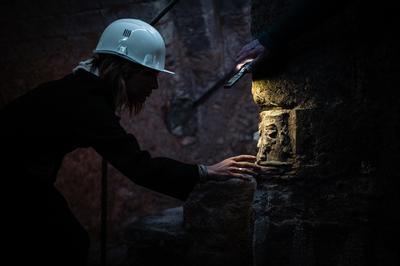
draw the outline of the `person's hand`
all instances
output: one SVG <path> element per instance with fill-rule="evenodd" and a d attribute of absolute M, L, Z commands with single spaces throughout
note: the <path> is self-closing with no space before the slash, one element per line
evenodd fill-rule
<path fill-rule="evenodd" d="M 237 70 L 241 68 L 244 64 L 248 62 L 253 61 L 253 65 L 262 58 L 266 56 L 267 52 L 267 51 L 266 47 L 261 44 L 258 39 L 254 39 L 254 40 L 247 44 L 242 47 L 236 58 L 236 68 Z"/>
<path fill-rule="evenodd" d="M 232 177 L 241 178 L 241 179 L 250 180 L 252 176 L 257 175 L 257 171 L 260 167 L 255 164 L 256 157 L 252 155 L 241 155 L 237 156 L 231 157 L 213 165 L 207 166 L 206 165 L 208 174 L 207 179 L 226 180 Z"/>

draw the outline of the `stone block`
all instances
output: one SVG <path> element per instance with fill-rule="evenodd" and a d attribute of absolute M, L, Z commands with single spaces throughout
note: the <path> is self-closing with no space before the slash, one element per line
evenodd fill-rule
<path fill-rule="evenodd" d="M 254 180 L 248 181 L 237 179 L 233 179 L 223 182 L 211 181 L 203 184 L 199 184 L 187 201 L 184 206 L 184 224 L 191 241 L 191 245 L 187 255 L 190 260 L 188 265 L 232 265 L 243 266 L 252 265 L 253 231 L 253 209 L 252 205 L 256 184 Z"/>
<path fill-rule="evenodd" d="M 260 121 L 259 126 L 260 138 L 257 145 L 259 149 L 257 156 L 257 162 L 262 165 L 269 161 L 286 162 L 290 160 L 293 154 L 293 145 L 294 141 L 292 131 L 296 130 L 291 128 L 290 117 L 290 110 L 271 110 L 269 111 L 264 111 L 260 113 Z"/>
<path fill-rule="evenodd" d="M 177 266 L 184 265 L 184 257 L 186 252 L 188 239 L 186 237 L 183 228 L 183 210 L 181 206 L 175 208 L 167 209 L 159 213 L 143 217 L 130 224 L 127 228 L 124 238 L 128 247 L 123 265 L 135 265 L 148 266 L 159 265 L 160 261 L 165 265 L 175 265 Z"/>

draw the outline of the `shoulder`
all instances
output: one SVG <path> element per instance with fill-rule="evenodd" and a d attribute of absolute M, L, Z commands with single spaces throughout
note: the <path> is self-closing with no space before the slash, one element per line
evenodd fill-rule
<path fill-rule="evenodd" d="M 80 70 L 70 75 L 72 76 L 66 78 L 66 83 L 68 83 L 71 94 L 67 97 L 73 97 L 70 102 L 71 104 L 69 108 L 73 109 L 73 113 L 77 114 L 77 119 L 83 121 L 89 125 L 119 126 L 119 121 L 120 119 L 115 113 L 114 107 L 112 103 L 112 96 L 111 89 L 98 77 L 84 70 Z"/>
<path fill-rule="evenodd" d="M 107 92 L 109 91 L 100 78 L 84 70 L 80 70 L 69 74 L 60 79 L 47 82 L 42 84 L 34 90 L 33 95 L 34 93 L 35 102 L 39 102 L 41 106 L 46 107 L 55 113 L 69 119 L 86 123 L 97 123 L 101 120 L 106 121 L 115 120 L 116 118 L 111 102 L 110 96 Z"/>
<path fill-rule="evenodd" d="M 37 86 L 33 89 L 29 91 L 25 94 L 18 98 L 27 98 L 25 99 L 33 98 L 38 102 L 45 101 L 48 99 L 53 101 L 56 100 L 72 100 L 69 98 L 74 97 L 75 99 L 77 94 L 85 94 L 89 92 L 87 91 L 93 90 L 97 87 L 101 90 L 102 85 L 100 80 L 95 76 L 89 73 L 82 73 L 85 71 L 79 71 L 79 73 L 70 73 L 61 78 L 48 81 L 42 83 Z"/>

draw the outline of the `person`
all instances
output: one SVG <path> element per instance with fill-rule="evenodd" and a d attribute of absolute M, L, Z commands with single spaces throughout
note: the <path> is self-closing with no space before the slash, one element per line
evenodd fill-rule
<path fill-rule="evenodd" d="M 199 165 L 185 163 L 168 158 L 151 157 L 149 152 L 141 149 L 135 137 L 124 130 L 119 123 L 119 115 L 124 110 L 128 110 L 131 114 L 140 112 L 148 96 L 158 87 L 157 78 L 160 72 L 174 73 L 165 69 L 165 43 L 158 31 L 150 25 L 142 21 L 134 19 L 121 19 L 113 22 L 105 29 L 91 59 L 83 61 L 69 74 L 60 79 L 44 83 L 9 104 L 0 111 L 1 139 L 1 157 L 4 186 L 11 193 L 7 194 L 7 202 L 11 202 L 5 210 L 7 223 L 6 230 L 10 236 L 6 239 L 8 249 L 7 253 L 12 254 L 12 261 L 16 264 L 26 259 L 33 265 L 85 265 L 87 259 L 89 244 L 88 234 L 74 216 L 63 196 L 54 186 L 63 157 L 69 152 L 82 147 L 92 147 L 109 162 L 131 180 L 137 184 L 182 200 L 186 199 L 196 183 L 221 178 L 249 178 L 257 169 L 254 155 L 240 155 L 226 159 L 213 165 Z"/>
<path fill-rule="evenodd" d="M 237 55 L 235 60 L 237 69 L 240 69 L 246 62 L 251 62 L 254 68 L 261 63 L 267 61 L 272 57 L 279 56 L 289 43 L 297 37 L 306 32 L 313 29 L 317 25 L 338 12 L 354 0 L 350 1 L 338 0 L 334 1 L 302 0 L 294 0 L 286 14 L 278 19 L 274 22 L 264 27 L 258 35 L 254 39 L 243 46 Z"/>

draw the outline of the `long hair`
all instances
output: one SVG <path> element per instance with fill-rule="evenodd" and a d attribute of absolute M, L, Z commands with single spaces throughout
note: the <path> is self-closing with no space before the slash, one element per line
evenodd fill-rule
<path fill-rule="evenodd" d="M 136 72 L 141 70 L 142 66 L 117 56 L 109 54 L 94 54 L 91 64 L 92 69 L 97 69 L 99 73 L 100 78 L 111 86 L 113 98 L 113 102 L 117 112 L 121 112 L 126 108 L 129 110 L 130 116 L 134 110 L 134 114 L 139 113 L 142 109 L 144 103 L 135 98 L 134 94 L 132 93 L 126 85 L 126 79 L 131 75 Z"/>

